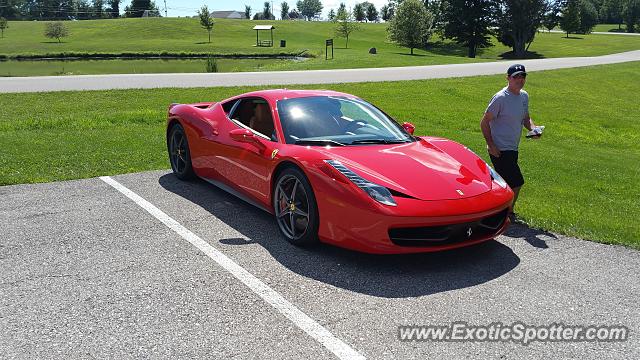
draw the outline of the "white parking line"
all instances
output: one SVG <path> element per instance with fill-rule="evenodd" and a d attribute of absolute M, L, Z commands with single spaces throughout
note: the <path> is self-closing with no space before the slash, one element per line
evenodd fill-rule
<path fill-rule="evenodd" d="M 333 335 L 328 330 L 304 313 L 274 290 L 215 248 L 149 202 L 110 177 L 104 176 L 99 178 L 126 196 L 168 227 L 173 230 L 216 262 L 277 310 L 310 336 L 316 340 L 340 359 L 366 359 L 363 355 Z"/>

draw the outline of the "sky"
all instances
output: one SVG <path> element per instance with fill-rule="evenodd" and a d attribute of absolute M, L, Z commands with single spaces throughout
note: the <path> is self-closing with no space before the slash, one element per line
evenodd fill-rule
<path fill-rule="evenodd" d="M 265 0 L 241 0 L 237 1 L 227 0 L 166 0 L 167 15 L 170 17 L 179 17 L 192 16 L 196 15 L 197 10 L 203 5 L 207 5 L 210 11 L 219 10 L 234 10 L 244 12 L 245 5 L 251 6 L 253 15 L 257 11 L 262 11 Z M 331 8 L 337 9 L 340 2 L 344 2 L 348 8 L 351 8 L 357 3 L 366 1 L 364 0 L 321 0 L 323 7 L 323 12 L 322 16 L 325 17 Z M 273 0 L 274 13 L 279 20 L 280 8 L 280 4 L 285 0 Z M 378 10 L 389 1 L 387 0 L 367 0 L 375 5 Z M 155 0 L 156 4 L 164 16 L 165 0 Z M 291 9 L 295 7 L 297 0 L 288 0 L 286 1 Z M 121 9 L 130 4 L 130 0 L 124 0 L 121 4 Z"/>

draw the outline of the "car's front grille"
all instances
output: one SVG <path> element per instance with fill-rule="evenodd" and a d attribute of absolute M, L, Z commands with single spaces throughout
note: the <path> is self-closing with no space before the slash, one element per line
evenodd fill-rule
<path fill-rule="evenodd" d="M 473 222 L 462 223 L 439 226 L 416 227 L 404 228 L 393 228 L 388 231 L 391 241 L 395 244 L 401 246 L 425 247 L 446 245 L 469 241 L 489 237 L 497 233 L 506 220 L 508 209 L 502 211 Z"/>

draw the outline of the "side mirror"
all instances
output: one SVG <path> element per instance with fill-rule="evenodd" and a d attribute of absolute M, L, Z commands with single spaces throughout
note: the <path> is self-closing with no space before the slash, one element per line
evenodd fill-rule
<path fill-rule="evenodd" d="M 241 129 L 234 129 L 229 132 L 230 137 L 234 140 L 240 142 L 250 143 L 254 143 L 257 142 L 257 138 L 253 132 L 247 129 L 239 128 Z"/>
<path fill-rule="evenodd" d="M 410 134 L 413 135 L 415 130 L 415 125 L 409 122 L 405 122 L 402 124 L 402 128 Z"/>

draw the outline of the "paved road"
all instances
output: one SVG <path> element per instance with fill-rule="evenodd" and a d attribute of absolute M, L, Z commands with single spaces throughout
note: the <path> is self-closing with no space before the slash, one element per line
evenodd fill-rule
<path fill-rule="evenodd" d="M 505 73 L 506 66 L 504 61 L 496 62 L 384 68 L 267 72 L 219 73 L 177 74 L 128 74 L 39 77 L 14 77 L 0 78 L 0 93 L 56 91 L 75 90 L 94 90 L 144 88 L 238 86 L 314 84 L 412 80 L 499 74 Z M 528 71 L 535 71 L 636 61 L 640 61 L 640 50 L 595 57 L 559 58 L 527 60 L 518 61 L 526 65 Z"/>
<path fill-rule="evenodd" d="M 327 246 L 306 251 L 289 245 L 279 235 L 272 217 L 201 181 L 182 183 L 164 170 L 113 177 L 247 270 L 337 337 L 367 358 L 546 358 L 625 359 L 640 358 L 640 252 L 621 247 L 603 245 L 515 226 L 504 236 L 480 246 L 439 254 L 382 257 L 359 254 Z M 199 250 L 104 181 L 95 179 L 0 187 L 0 352 L 2 358 L 275 358 L 333 358 L 330 352 Z M 533 326 L 561 322 L 568 324 L 624 324 L 632 330 L 626 342 L 534 343 L 526 346 L 508 342 L 467 343 L 402 342 L 397 339 L 398 325 L 448 324 L 455 320 L 478 324 L 524 322 Z"/>

